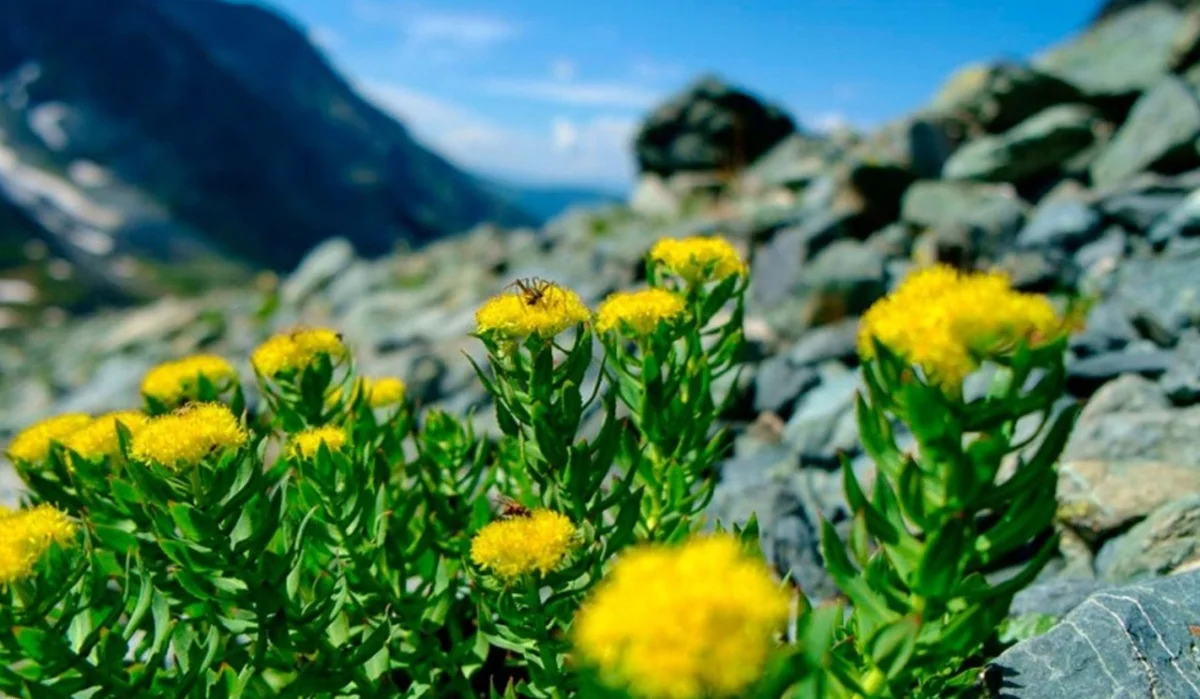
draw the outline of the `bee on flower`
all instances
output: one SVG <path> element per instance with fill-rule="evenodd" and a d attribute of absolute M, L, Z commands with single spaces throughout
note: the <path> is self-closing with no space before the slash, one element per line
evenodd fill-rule
<path fill-rule="evenodd" d="M 561 513 L 539 508 L 527 512 L 522 507 L 484 526 L 472 539 L 470 556 L 474 563 L 508 582 L 524 575 L 536 573 L 546 575 L 559 567 L 576 544 L 577 529 L 570 519 Z"/>
<path fill-rule="evenodd" d="M 530 336 L 536 336 L 548 340 L 572 327 L 588 321 L 591 317 L 590 311 L 575 292 L 556 283 L 538 279 L 516 281 L 509 288 L 516 288 L 514 293 L 502 293 L 486 301 L 476 312 L 477 332 L 481 335 L 489 335 L 502 340 L 521 340 Z"/>

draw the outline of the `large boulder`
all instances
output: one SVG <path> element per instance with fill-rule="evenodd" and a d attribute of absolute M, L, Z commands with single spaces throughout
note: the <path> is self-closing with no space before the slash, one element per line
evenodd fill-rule
<path fill-rule="evenodd" d="M 990 133 L 1006 131 L 1036 114 L 1053 106 L 1077 101 L 1081 95 L 1076 88 L 1060 79 L 1016 62 L 1000 62 L 988 64 L 973 64 L 959 70 L 950 77 L 934 98 L 932 106 L 935 110 L 952 113 L 976 127 Z"/>
<path fill-rule="evenodd" d="M 768 104 L 714 76 L 704 76 L 682 92 L 651 112 L 638 131 L 635 142 L 635 152 L 640 172 L 667 175 L 682 171 L 709 171 L 747 166 L 797 129 L 790 115 L 777 106 Z"/>

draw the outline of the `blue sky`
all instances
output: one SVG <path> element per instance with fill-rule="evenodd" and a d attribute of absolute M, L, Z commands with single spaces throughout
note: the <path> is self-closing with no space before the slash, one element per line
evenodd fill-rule
<path fill-rule="evenodd" d="M 520 0 L 473 2 L 468 0 L 262 0 L 302 23 L 338 69 L 370 98 L 402 119 L 422 141 L 466 169 L 529 183 L 582 184 L 626 188 L 635 172 L 629 143 L 639 120 L 648 110 L 701 73 L 709 70 L 787 108 L 803 126 L 819 129 L 841 121 L 866 128 L 903 115 L 926 103 L 951 72 L 969 62 L 1003 57 L 1025 59 L 1079 31 L 1098 5 L 1098 0 L 626 0 L 591 2 Z"/>

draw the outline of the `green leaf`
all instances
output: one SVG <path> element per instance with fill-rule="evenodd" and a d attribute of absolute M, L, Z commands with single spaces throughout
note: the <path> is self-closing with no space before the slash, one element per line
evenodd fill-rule
<path fill-rule="evenodd" d="M 915 651 L 920 628 L 920 622 L 910 615 L 882 627 L 871 637 L 866 646 L 866 651 L 875 666 L 879 667 L 889 679 L 894 679 L 905 670 Z"/>
<path fill-rule="evenodd" d="M 959 580 L 960 572 L 969 564 L 971 553 L 966 533 L 966 525 L 960 520 L 950 520 L 934 531 L 927 542 L 924 554 L 913 577 L 912 588 L 919 595 L 934 599 L 943 599 L 952 595 Z"/>
<path fill-rule="evenodd" d="M 1028 640 L 1045 633 L 1058 624 L 1058 619 L 1053 615 L 1037 613 L 1007 618 L 1001 625 L 999 632 L 999 640 L 1002 644 L 1009 645 Z"/>

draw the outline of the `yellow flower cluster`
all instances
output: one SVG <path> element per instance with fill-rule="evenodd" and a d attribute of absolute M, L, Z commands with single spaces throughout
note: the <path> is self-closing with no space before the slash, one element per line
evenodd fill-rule
<path fill-rule="evenodd" d="M 8 584 L 30 576 L 37 562 L 49 549 L 53 542 L 66 547 L 74 542 L 77 528 L 74 522 L 64 513 L 47 504 L 42 504 L 29 509 L 14 511 L 0 507 L 0 526 L 4 531 L 4 536 L 0 541 L 0 584 Z"/>
<path fill-rule="evenodd" d="M 563 514 L 543 509 L 537 509 L 524 516 L 517 516 L 492 522 L 483 527 L 472 540 L 471 559 L 478 565 L 489 570 L 500 578 L 510 580 L 535 571 L 545 576 L 560 565 L 575 543 L 576 529 L 572 522 Z"/>
<path fill-rule="evenodd" d="M 534 335 L 547 339 L 551 338 L 580 323 L 588 321 L 592 315 L 575 291 L 550 283 L 546 283 L 535 293 L 506 293 L 495 296 L 484 303 L 476 312 L 477 331 L 481 334 L 490 334 L 505 340 L 519 340 Z"/>
<path fill-rule="evenodd" d="M 330 451 L 337 451 L 342 449 L 347 441 L 347 434 L 342 428 L 327 425 L 320 427 L 310 428 L 293 435 L 290 441 L 290 450 L 291 454 L 307 458 L 314 458 L 319 452 L 321 444 L 325 444 Z"/>
<path fill-rule="evenodd" d="M 329 329 L 303 329 L 292 332 L 274 335 L 256 348 L 251 356 L 251 363 L 262 376 L 273 377 L 286 373 L 305 369 L 324 356 L 336 360 L 348 357 L 348 351 L 339 334 Z"/>
<path fill-rule="evenodd" d="M 80 429 L 63 439 L 63 445 L 86 459 L 94 459 L 118 455 L 120 448 L 116 424 L 121 423 L 134 437 L 150 420 L 145 414 L 137 411 L 116 411 L 99 416 Z"/>
<path fill-rule="evenodd" d="M 661 323 L 670 323 L 676 321 L 685 311 L 684 301 L 676 294 L 658 287 L 630 292 L 617 292 L 609 296 L 600 306 L 597 312 L 596 327 L 598 332 L 605 333 L 614 331 L 631 333 L 635 336 L 647 336 L 653 333 Z"/>
<path fill-rule="evenodd" d="M 668 699 L 738 696 L 760 676 L 775 642 L 774 634 L 788 618 L 789 600 L 764 563 L 745 554 L 736 540 L 728 536 L 697 537 L 680 546 L 647 545 L 624 552 L 579 611 L 572 629 L 576 648 L 609 685 L 633 690 L 638 696 Z"/>
<path fill-rule="evenodd" d="M 49 457 L 52 441 L 61 443 L 69 436 L 88 425 L 93 420 L 89 415 L 81 413 L 66 413 L 37 422 L 18 433 L 10 443 L 6 451 L 7 456 L 14 461 L 34 465 L 43 463 Z"/>
<path fill-rule="evenodd" d="M 199 399 L 199 385 L 201 376 L 219 390 L 223 391 L 231 387 L 238 379 L 236 371 L 232 365 L 222 357 L 206 354 L 201 354 L 163 363 L 154 367 L 145 375 L 141 387 L 142 394 L 167 405 L 177 405 L 186 401 Z"/>
<path fill-rule="evenodd" d="M 193 403 L 172 413 L 156 417 L 143 426 L 134 437 L 130 451 L 133 458 L 143 462 L 156 463 L 175 469 L 194 467 L 210 456 L 243 446 L 248 440 L 247 433 L 226 405 L 215 403 Z"/>
<path fill-rule="evenodd" d="M 888 296 L 875 303 L 863 317 L 859 333 L 859 353 L 866 360 L 874 357 L 873 339 L 924 371 L 931 381 L 948 390 L 958 390 L 966 376 L 976 369 L 981 358 L 998 356 L 1013 349 L 1018 342 L 1038 343 L 1054 339 L 1068 329 L 1069 321 L 1062 317 L 1045 296 L 1014 291 L 1007 277 L 997 272 L 965 273 L 945 265 L 934 265 L 913 272 Z"/>
<path fill-rule="evenodd" d="M 695 236 L 686 238 L 676 239 L 669 238 L 658 241 L 651 250 L 649 255 L 651 260 L 658 263 L 690 284 L 696 284 L 723 280 L 733 275 L 746 273 L 746 266 L 732 245 L 725 239 L 713 236 Z"/>

